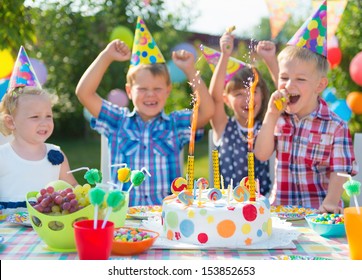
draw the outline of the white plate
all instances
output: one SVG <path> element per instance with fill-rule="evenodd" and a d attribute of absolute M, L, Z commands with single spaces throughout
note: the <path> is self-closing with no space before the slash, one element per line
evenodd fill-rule
<path fill-rule="evenodd" d="M 129 207 L 128 212 L 128 217 L 132 219 L 147 219 L 150 217 L 161 216 L 162 212 L 162 206 L 158 205 L 153 205 L 155 206 L 139 206 Z"/>
<path fill-rule="evenodd" d="M 19 212 L 11 214 L 6 218 L 6 220 L 7 222 L 24 226 L 30 227 L 32 226 L 29 219 L 29 214 L 26 212 Z"/>

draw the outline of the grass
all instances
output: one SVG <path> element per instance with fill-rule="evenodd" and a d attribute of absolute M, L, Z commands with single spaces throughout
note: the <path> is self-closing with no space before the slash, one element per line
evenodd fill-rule
<path fill-rule="evenodd" d="M 82 139 L 51 139 L 49 142 L 60 146 L 66 155 L 69 161 L 71 170 L 81 167 L 95 168 L 100 169 L 100 136 L 91 134 L 89 137 Z M 195 144 L 195 179 L 202 177 L 208 178 L 209 176 L 208 150 L 207 133 L 206 131 L 203 139 Z M 84 172 L 79 172 L 73 173 L 78 183 L 85 183 L 84 177 Z M 187 169 L 188 146 L 186 145 L 184 149 L 184 176 Z"/>

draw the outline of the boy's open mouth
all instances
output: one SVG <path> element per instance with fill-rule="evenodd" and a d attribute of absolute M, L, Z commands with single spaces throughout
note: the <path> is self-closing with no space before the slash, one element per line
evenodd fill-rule
<path fill-rule="evenodd" d="M 295 104 L 300 99 L 300 95 L 289 95 L 289 102 L 287 103 L 291 104 Z"/>

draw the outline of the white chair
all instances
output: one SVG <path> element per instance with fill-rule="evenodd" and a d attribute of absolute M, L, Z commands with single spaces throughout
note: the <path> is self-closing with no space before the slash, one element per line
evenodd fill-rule
<path fill-rule="evenodd" d="M 354 146 L 354 151 L 356 160 L 359 166 L 359 171 L 357 175 L 352 178 L 357 181 L 362 182 L 362 169 L 361 171 L 362 164 L 362 133 L 355 133 L 354 138 L 354 142 L 353 140 Z M 362 195 L 359 195 L 357 201 L 358 199 L 359 206 L 362 206 Z M 351 206 L 355 206 L 354 201 L 354 199 L 351 199 Z"/>
<path fill-rule="evenodd" d="M 102 174 L 103 180 L 101 180 L 105 183 L 109 181 L 110 181 L 111 176 L 110 175 L 110 154 L 108 146 L 108 140 L 105 136 L 101 135 L 101 154 L 100 167 Z"/>

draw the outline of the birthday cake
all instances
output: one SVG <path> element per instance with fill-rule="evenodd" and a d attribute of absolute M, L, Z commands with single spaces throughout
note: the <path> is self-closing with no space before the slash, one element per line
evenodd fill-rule
<path fill-rule="evenodd" d="M 218 247 L 237 247 L 255 244 L 266 240 L 272 235 L 272 221 L 270 213 L 270 205 L 268 199 L 262 196 L 256 195 L 255 201 L 250 201 L 249 193 L 246 187 L 247 182 L 247 178 L 243 179 L 238 186 L 234 189 L 221 190 L 216 188 L 207 189 L 207 184 L 203 183 L 199 179 L 197 184 L 202 185 L 201 190 L 197 190 L 192 193 L 187 187 L 186 180 L 182 178 L 176 178 L 173 182 L 171 188 L 174 194 L 164 199 L 162 209 L 163 209 L 162 216 L 164 235 L 170 240 L 199 245 L 205 244 Z"/>

